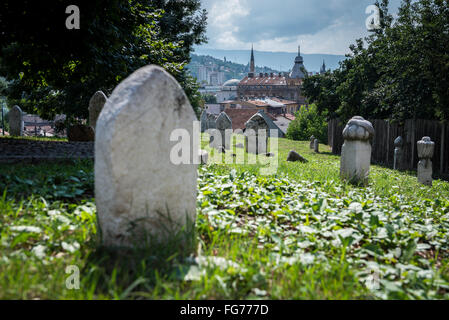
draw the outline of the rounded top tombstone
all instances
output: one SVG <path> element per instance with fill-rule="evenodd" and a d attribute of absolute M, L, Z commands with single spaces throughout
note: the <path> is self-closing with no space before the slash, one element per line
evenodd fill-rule
<path fill-rule="evenodd" d="M 228 115 L 224 112 L 221 112 L 216 121 L 216 127 L 218 130 L 222 130 L 231 129 L 232 127 L 232 122 Z"/>
<path fill-rule="evenodd" d="M 402 137 L 400 136 L 399 136 L 394 140 L 394 144 L 396 148 L 400 148 L 403 147 L 404 142 Z"/>
<path fill-rule="evenodd" d="M 245 124 L 245 127 L 247 130 L 250 129 L 254 130 L 256 132 L 259 130 L 267 130 L 270 128 L 269 127 L 266 121 L 263 116 L 259 113 L 257 113 L 251 117 Z"/>

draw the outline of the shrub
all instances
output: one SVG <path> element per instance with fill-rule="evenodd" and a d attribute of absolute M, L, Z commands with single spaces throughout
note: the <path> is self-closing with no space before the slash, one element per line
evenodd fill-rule
<path fill-rule="evenodd" d="M 327 124 L 326 117 L 318 113 L 316 105 L 314 104 L 307 106 L 301 106 L 299 111 L 295 115 L 296 119 L 291 122 L 287 130 L 287 134 L 286 135 L 288 139 L 295 140 L 308 141 L 313 134 L 319 141 L 321 143 L 327 144 Z"/>

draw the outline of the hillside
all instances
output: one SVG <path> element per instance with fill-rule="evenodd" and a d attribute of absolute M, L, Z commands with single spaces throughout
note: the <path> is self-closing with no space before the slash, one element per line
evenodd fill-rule
<path fill-rule="evenodd" d="M 283 52 L 276 52 L 254 51 L 256 65 L 261 66 L 266 66 L 273 69 L 284 71 L 289 71 L 292 67 L 297 53 Z M 210 49 L 197 47 L 195 50 L 195 55 L 206 55 L 223 60 L 225 56 L 227 60 L 235 63 L 247 65 L 250 58 L 250 50 L 228 50 Z M 309 72 L 319 72 L 324 59 L 325 61 L 327 69 L 335 69 L 339 66 L 339 62 L 345 59 L 345 56 L 341 55 L 319 54 L 301 54 L 304 59 L 304 65 Z"/>
<path fill-rule="evenodd" d="M 241 79 L 246 76 L 249 70 L 248 64 L 241 64 L 229 61 L 224 61 L 224 56 L 220 59 L 207 55 L 206 56 L 200 55 L 192 54 L 190 63 L 187 67 L 190 71 L 192 75 L 198 78 L 197 71 L 195 67 L 199 65 L 204 66 L 211 66 L 215 65 L 219 71 L 224 72 L 225 81 L 231 79 Z M 266 73 L 278 73 L 278 70 L 266 67 L 262 67 L 256 66 L 256 74 L 261 72 Z"/>

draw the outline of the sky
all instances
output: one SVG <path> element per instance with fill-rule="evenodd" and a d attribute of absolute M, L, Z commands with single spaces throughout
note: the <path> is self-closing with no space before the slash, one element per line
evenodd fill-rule
<path fill-rule="evenodd" d="M 314 53 L 343 55 L 349 52 L 349 45 L 355 42 L 355 39 L 368 35 L 365 22 L 369 15 L 365 13 L 367 6 L 372 5 L 375 0 L 202 0 L 202 7 L 208 11 L 208 20 L 207 35 L 210 42 L 201 46 L 204 48 L 234 50 L 248 50 L 254 43 L 254 49 L 260 51 L 287 52 L 296 52 L 299 44 L 301 45 L 301 52 L 308 54 Z M 395 16 L 401 0 L 390 0 L 390 12 Z"/>

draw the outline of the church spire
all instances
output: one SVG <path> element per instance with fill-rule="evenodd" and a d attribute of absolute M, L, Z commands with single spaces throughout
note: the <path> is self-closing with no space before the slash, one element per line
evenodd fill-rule
<path fill-rule="evenodd" d="M 250 72 L 248 74 L 249 77 L 254 77 L 255 71 L 255 66 L 254 55 L 253 44 L 252 46 L 251 53 L 250 68 Z"/>

